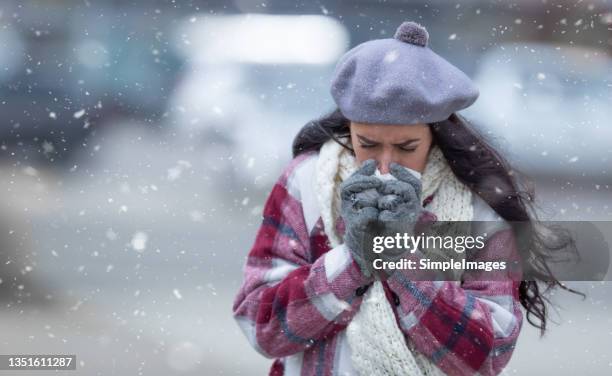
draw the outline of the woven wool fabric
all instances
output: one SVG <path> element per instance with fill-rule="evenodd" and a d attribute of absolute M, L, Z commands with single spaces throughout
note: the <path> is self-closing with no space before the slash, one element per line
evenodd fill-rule
<path fill-rule="evenodd" d="M 376 281 L 366 294 L 358 312 L 347 327 L 347 339 L 350 347 L 353 365 L 360 375 L 410 375 L 423 376 L 444 374 L 424 356 L 410 348 L 403 334 L 397 325 L 391 306 L 385 296 L 381 281 Z M 422 197 L 427 197 L 435 193 L 433 200 L 429 203 L 428 210 L 432 212 L 442 221 L 470 221 L 473 217 L 473 212 L 471 191 L 454 176 L 439 147 L 432 145 L 422 177 Z M 326 233 L 333 248 L 342 243 L 335 222 L 340 212 L 340 183 L 351 175 L 358 167 L 357 161 L 349 151 L 331 139 L 322 146 L 317 167 L 317 185 L 318 199 Z"/>

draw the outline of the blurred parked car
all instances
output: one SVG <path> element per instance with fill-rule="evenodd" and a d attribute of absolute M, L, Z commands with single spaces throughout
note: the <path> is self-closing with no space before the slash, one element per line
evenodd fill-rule
<path fill-rule="evenodd" d="M 1 18 L 0 44 L 6 48 L 7 53 L 0 59 L 3 69 L 0 73 L 0 108 L 2 112 L 0 135 L 3 150 L 20 159 L 50 162 L 63 161 L 87 142 L 88 135 L 96 131 L 96 125 L 111 117 L 121 116 L 150 121 L 158 120 L 165 112 L 169 94 L 173 89 L 181 68 L 180 61 L 168 46 L 166 28 L 171 27 L 165 20 L 174 18 L 174 14 L 159 12 L 154 20 L 142 10 L 144 5 L 131 7 L 116 7 L 110 2 L 97 7 L 67 8 L 64 2 L 29 2 L 22 4 L 3 3 L 3 14 L 13 14 L 13 19 Z M 131 22 L 117 22 L 123 18 Z"/>
<path fill-rule="evenodd" d="M 546 176 L 571 176 L 577 179 L 596 176 L 600 179 L 607 176 L 607 182 L 612 182 L 612 171 L 604 167 L 612 165 L 612 105 L 612 60 L 605 51 L 589 48 L 532 43 L 512 43 L 494 47 L 482 56 L 475 78 L 481 93 L 475 105 L 465 110 L 464 114 L 495 136 L 494 142 L 498 142 L 512 158 L 520 169 Z"/>

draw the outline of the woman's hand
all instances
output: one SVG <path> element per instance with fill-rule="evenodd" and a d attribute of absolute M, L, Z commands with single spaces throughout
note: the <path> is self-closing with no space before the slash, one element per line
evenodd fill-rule
<path fill-rule="evenodd" d="M 420 180 L 400 165 L 394 162 L 389 165 L 390 173 L 398 180 L 388 180 L 384 181 L 379 189 L 381 195 L 378 199 L 377 204 L 379 211 L 378 220 L 379 232 L 384 236 L 394 236 L 398 233 L 402 234 L 405 233 L 413 234 L 416 223 L 420 216 L 423 209 L 421 203 L 421 199 L 422 185 Z M 395 261 L 402 257 L 408 249 L 402 248 L 387 248 L 377 256 L 384 261 Z"/>
<path fill-rule="evenodd" d="M 377 205 L 380 195 L 378 190 L 382 185 L 382 181 L 375 177 L 376 161 L 371 159 L 364 162 L 358 170 L 341 184 L 341 212 L 345 225 L 344 241 L 365 276 L 372 276 L 373 267 L 372 263 L 375 257 L 372 248 L 374 233 L 373 228 L 379 216 Z"/>
<path fill-rule="evenodd" d="M 408 223 L 415 222 L 423 209 L 421 205 L 422 182 L 406 169 L 393 161 L 389 166 L 390 173 L 398 180 L 390 180 L 384 181 L 379 189 L 381 195 L 378 200 L 377 205 L 380 211 L 379 218 L 381 222 L 390 224 L 398 222 Z"/>

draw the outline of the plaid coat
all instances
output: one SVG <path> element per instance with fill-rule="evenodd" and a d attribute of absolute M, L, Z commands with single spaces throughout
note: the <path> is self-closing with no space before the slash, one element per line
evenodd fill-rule
<path fill-rule="evenodd" d="M 313 182 L 318 152 L 309 152 L 292 159 L 273 187 L 265 204 L 262 222 L 244 265 L 244 279 L 233 305 L 233 316 L 253 347 L 263 356 L 274 359 L 269 375 L 355 375 L 350 360 L 350 352 L 345 335 L 345 329 L 359 308 L 363 295 L 372 281 L 364 276 L 344 244 L 331 249 L 319 213 Z M 411 345 L 449 375 L 497 375 L 510 360 L 523 320 L 518 297 L 519 276 L 490 283 L 466 279 L 461 284 L 451 281 L 412 281 L 406 278 L 408 271 L 398 270 L 383 285 L 386 296 L 394 310 L 398 325 Z M 512 229 L 502 227 L 487 239 L 485 246 L 478 254 L 495 254 L 516 255 L 516 244 Z M 500 220 L 483 200 L 474 195 L 474 220 Z"/>

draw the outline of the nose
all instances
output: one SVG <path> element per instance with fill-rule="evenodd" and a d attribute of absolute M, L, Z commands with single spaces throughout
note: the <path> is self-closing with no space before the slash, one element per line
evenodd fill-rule
<path fill-rule="evenodd" d="M 379 170 L 381 174 L 388 174 L 389 172 L 388 164 L 379 163 Z"/>
<path fill-rule="evenodd" d="M 378 163 L 378 168 L 381 174 L 387 174 L 391 171 L 389 169 L 389 164 L 393 161 L 391 156 L 390 153 L 385 153 L 381 155 L 377 161 Z"/>

